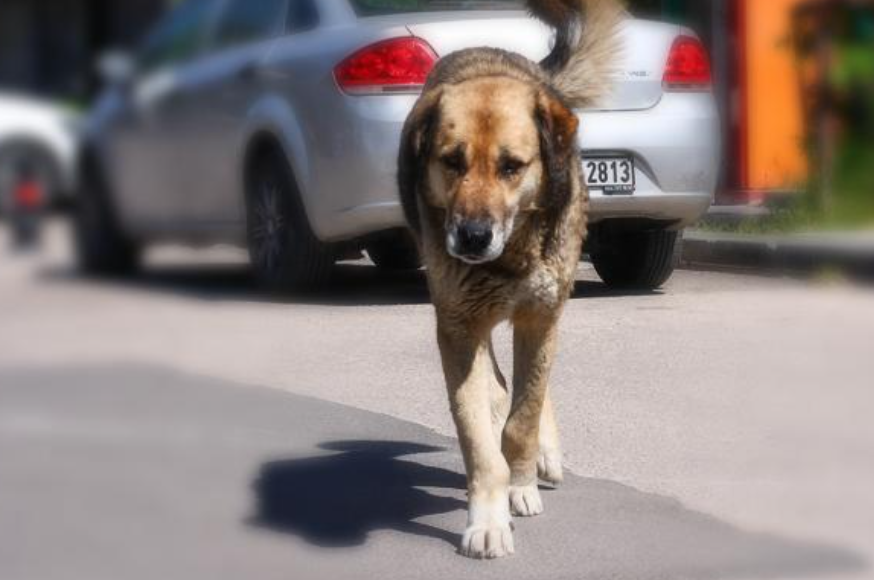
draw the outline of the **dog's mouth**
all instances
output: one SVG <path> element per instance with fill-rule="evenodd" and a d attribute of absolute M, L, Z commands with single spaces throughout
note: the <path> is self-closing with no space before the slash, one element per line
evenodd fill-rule
<path fill-rule="evenodd" d="M 454 257 L 469 265 L 481 265 L 492 262 L 498 259 L 502 255 L 499 253 L 494 256 L 489 255 L 485 256 L 469 255 L 457 255 L 450 251 L 449 253 Z"/>

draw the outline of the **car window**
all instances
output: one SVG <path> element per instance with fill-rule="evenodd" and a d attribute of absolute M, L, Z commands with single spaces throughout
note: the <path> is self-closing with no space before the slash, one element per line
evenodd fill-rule
<path fill-rule="evenodd" d="M 171 13 L 155 30 L 149 37 L 140 53 L 139 62 L 140 68 L 147 71 L 187 60 L 196 55 L 201 48 L 218 5 L 218 0 L 189 0 Z"/>
<path fill-rule="evenodd" d="M 227 4 L 220 17 L 217 25 L 213 44 L 218 49 L 269 38 L 279 32 L 288 6 L 287 0 L 228 0 Z"/>
<path fill-rule="evenodd" d="M 470 11 L 468 10 L 524 10 L 524 3 L 520 0 L 351 0 L 354 9 L 359 16 L 374 16 L 418 12 Z"/>
<path fill-rule="evenodd" d="M 289 10 L 287 24 L 287 30 L 290 32 L 299 32 L 313 29 L 317 27 L 319 23 L 319 14 L 314 0 L 290 0 Z"/>

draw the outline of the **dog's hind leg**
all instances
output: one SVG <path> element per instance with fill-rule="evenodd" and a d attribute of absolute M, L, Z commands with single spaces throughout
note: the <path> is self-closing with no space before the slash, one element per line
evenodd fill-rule
<path fill-rule="evenodd" d="M 552 390 L 547 388 L 541 416 L 539 439 L 539 455 L 537 465 L 538 478 L 553 485 L 559 485 L 563 480 L 562 456 L 557 422 L 550 392 Z"/>
<path fill-rule="evenodd" d="M 438 312 L 438 337 L 451 408 L 467 472 L 469 504 L 467 527 L 463 535 L 460 551 L 463 555 L 474 558 L 496 558 L 505 556 L 514 552 L 509 503 L 509 488 L 510 472 L 493 432 L 491 396 L 495 375 L 487 332 L 482 334 L 443 322 Z"/>
<path fill-rule="evenodd" d="M 512 513 L 521 516 L 536 516 L 543 512 L 543 504 L 537 484 L 537 463 L 540 450 L 539 436 L 542 412 L 547 394 L 547 386 L 556 347 L 557 319 L 553 312 L 540 310 L 517 313 L 514 319 L 514 368 L 512 406 L 502 440 L 502 449 L 511 470 L 510 502 Z"/>

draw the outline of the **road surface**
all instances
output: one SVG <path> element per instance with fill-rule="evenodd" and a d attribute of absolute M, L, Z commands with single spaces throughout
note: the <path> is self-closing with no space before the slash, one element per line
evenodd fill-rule
<path fill-rule="evenodd" d="M 236 250 L 193 252 L 167 247 L 151 254 L 146 272 L 129 281 L 90 281 L 75 274 L 60 226 L 53 226 L 42 254 L 25 257 L 3 253 L 0 259 L 0 577 L 12 580 L 182 578 L 629 578 L 870 578 L 874 561 L 874 392 L 874 293 L 840 284 L 816 285 L 721 274 L 682 272 L 660 293 L 630 295 L 608 292 L 585 266 L 563 323 L 560 357 L 552 379 L 570 474 L 566 486 L 545 492 L 546 515 L 516 522 L 517 556 L 497 563 L 468 562 L 453 551 L 464 524 L 464 480 L 445 399 L 426 292 L 421 275 L 380 276 L 366 263 L 343 264 L 333 290 L 304 304 L 290 304 L 257 292 Z M 499 357 L 509 362 L 507 329 L 498 336 Z"/>

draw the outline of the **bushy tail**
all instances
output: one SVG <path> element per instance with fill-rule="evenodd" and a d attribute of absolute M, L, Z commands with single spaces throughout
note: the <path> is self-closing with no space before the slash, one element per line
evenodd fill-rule
<path fill-rule="evenodd" d="M 613 79 L 623 48 L 619 33 L 620 24 L 627 14 L 623 0 L 527 0 L 528 8 L 534 16 L 556 29 L 556 44 L 552 52 L 540 65 L 551 75 L 554 87 L 573 108 L 586 108 L 596 106 L 611 92 Z"/>

